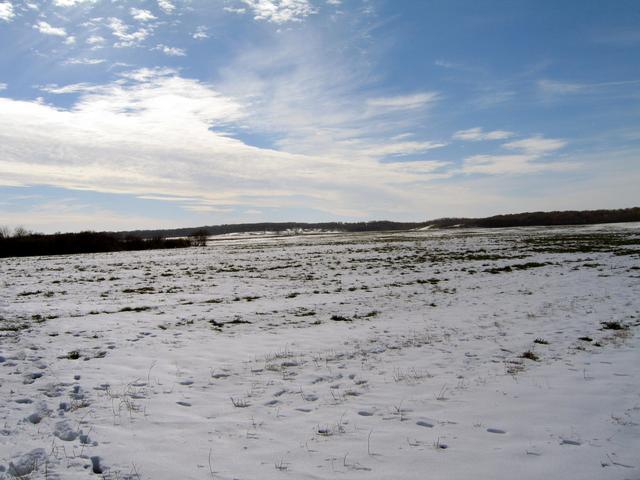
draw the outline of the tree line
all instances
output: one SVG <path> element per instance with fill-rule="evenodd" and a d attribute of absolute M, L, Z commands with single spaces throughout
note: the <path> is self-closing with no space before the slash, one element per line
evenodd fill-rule
<path fill-rule="evenodd" d="M 6 228 L 0 228 L 0 257 L 13 257 L 72 254 L 156 249 L 181 248 L 195 245 L 195 239 L 188 238 L 170 239 L 160 237 L 142 238 L 135 236 L 104 232 L 96 232 L 88 231 L 76 233 L 59 233 L 47 235 L 29 232 L 22 228 L 18 228 L 13 232 Z"/>
<path fill-rule="evenodd" d="M 289 222 L 270 222 L 214 225 L 194 228 L 183 228 L 163 230 L 139 230 L 120 233 L 145 238 L 156 236 L 165 237 L 184 237 L 192 235 L 197 231 L 210 236 L 234 233 L 274 232 L 278 233 L 305 230 L 313 230 L 347 232 L 394 231 L 411 230 L 430 226 L 436 228 L 451 228 L 455 227 L 468 228 L 476 227 L 485 228 L 515 227 L 522 226 L 573 225 L 631 222 L 640 221 L 640 207 L 611 210 L 531 212 L 501 215 L 481 218 L 443 218 L 420 222 L 371 221 L 367 222 L 335 222 L 313 223 Z"/>
<path fill-rule="evenodd" d="M 292 222 L 271 222 L 213 225 L 193 228 L 184 228 L 157 230 L 137 230 L 120 233 L 147 238 L 152 236 L 175 237 L 191 236 L 197 231 L 205 232 L 208 236 L 236 233 L 247 233 L 270 232 L 280 233 L 287 232 L 294 232 L 304 230 L 313 230 L 347 232 L 389 231 L 400 230 L 409 230 L 425 226 L 426 222 L 367 221 L 369 222 L 330 222 L 314 223 Z"/>
<path fill-rule="evenodd" d="M 30 232 L 20 227 L 11 232 L 7 227 L 0 227 L 0 257 L 89 253 L 172 248 L 181 248 L 207 245 L 207 236 L 236 233 L 275 232 L 298 232 L 304 230 L 351 232 L 396 231 L 409 230 L 427 227 L 438 228 L 493 228 L 556 225 L 580 225 L 604 223 L 640 222 L 640 207 L 623 209 L 609 210 L 534 212 L 500 215 L 482 218 L 444 218 L 422 222 L 398 222 L 388 221 L 304 223 L 298 222 L 273 222 L 242 224 L 231 224 L 162 230 L 140 230 L 124 232 L 98 232 L 88 231 L 77 233 L 58 233 L 48 235 Z"/>
<path fill-rule="evenodd" d="M 497 228 L 512 227 L 535 226 L 582 225 L 592 224 L 613 223 L 636 222 L 640 221 L 640 207 L 623 209 L 607 210 L 565 211 L 539 212 L 529 212 L 513 214 L 499 215 L 483 218 L 444 218 L 427 222 L 428 225 L 441 228 L 462 227 Z"/>

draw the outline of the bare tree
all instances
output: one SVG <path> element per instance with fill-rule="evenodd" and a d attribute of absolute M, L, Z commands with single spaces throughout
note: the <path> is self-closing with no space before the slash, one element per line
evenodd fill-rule
<path fill-rule="evenodd" d="M 13 237 L 19 238 L 20 237 L 24 237 L 30 235 L 30 233 L 27 229 L 22 226 L 19 226 L 15 228 L 13 235 Z"/>
<path fill-rule="evenodd" d="M 195 231 L 190 234 L 191 245 L 196 247 L 203 246 L 203 247 L 207 245 L 208 232 L 204 229 L 200 229 Z"/>

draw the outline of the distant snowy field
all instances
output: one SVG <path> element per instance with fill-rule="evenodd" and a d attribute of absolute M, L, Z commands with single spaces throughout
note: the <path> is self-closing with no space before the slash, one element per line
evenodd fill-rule
<path fill-rule="evenodd" d="M 602 226 L 461 231 L 431 231 L 219 240 L 203 248 L 0 260 L 0 478 L 61 479 L 519 479 L 640 479 L 640 224 Z"/>

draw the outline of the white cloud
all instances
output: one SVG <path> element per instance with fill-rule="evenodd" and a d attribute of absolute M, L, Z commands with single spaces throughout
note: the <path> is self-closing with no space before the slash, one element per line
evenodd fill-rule
<path fill-rule="evenodd" d="M 97 35 L 93 35 L 89 37 L 88 37 L 86 41 L 87 44 L 92 45 L 101 45 L 105 43 L 105 39 L 101 36 Z"/>
<path fill-rule="evenodd" d="M 13 4 L 9 2 L 0 2 L 0 20 L 4 21 L 9 22 L 15 17 L 15 13 L 14 11 Z"/>
<path fill-rule="evenodd" d="M 0 83 L 0 91 L 3 91 L 7 89 L 8 87 L 9 86 L 5 83 Z"/>
<path fill-rule="evenodd" d="M 130 11 L 131 16 L 136 20 L 144 22 L 154 20 L 158 18 L 152 14 L 149 10 L 135 8 L 131 8 Z"/>
<path fill-rule="evenodd" d="M 65 29 L 61 27 L 53 27 L 48 23 L 44 21 L 40 21 L 33 27 L 43 34 L 57 36 L 66 37 L 67 33 Z"/>
<path fill-rule="evenodd" d="M 399 172 L 422 175 L 429 174 L 433 178 L 433 172 L 434 172 L 450 165 L 449 162 L 439 161 L 408 161 L 404 162 L 396 162 L 384 165 L 389 168 Z M 451 176 L 451 173 L 447 172 L 437 174 L 439 178 L 447 178 Z"/>
<path fill-rule="evenodd" d="M 494 130 L 496 131 L 487 132 L 485 135 L 486 140 L 501 140 L 509 138 L 515 135 L 514 134 L 514 133 L 509 131 L 499 130 Z"/>
<path fill-rule="evenodd" d="M 567 95 L 587 94 L 611 92 L 620 93 L 621 87 L 634 87 L 640 84 L 640 80 L 627 80 L 606 82 L 594 83 L 586 83 L 564 82 L 544 79 L 537 82 L 538 89 L 541 93 L 549 97 Z"/>
<path fill-rule="evenodd" d="M 484 132 L 482 128 L 478 127 L 470 129 L 457 131 L 452 137 L 453 139 L 467 141 L 502 140 L 514 136 L 513 132 L 498 130 L 488 132 Z"/>
<path fill-rule="evenodd" d="M 500 174 L 527 174 L 548 171 L 563 171 L 574 170 L 579 167 L 579 163 L 562 161 L 550 161 L 546 158 L 553 152 L 566 146 L 568 142 L 558 139 L 549 139 L 539 136 L 511 142 L 501 145 L 506 149 L 518 151 L 514 154 L 506 155 L 502 154 L 492 155 L 475 155 L 464 159 L 463 173 Z"/>
<path fill-rule="evenodd" d="M 3 115 L 0 135 L 11 153 L 0 160 L 0 169 L 10 177 L 25 179 L 38 177 L 48 183 L 82 186 L 97 183 L 100 175 L 106 175 L 105 184 L 107 190 L 121 190 L 147 188 L 157 182 L 149 191 L 164 191 L 170 184 L 169 178 L 159 176 L 160 162 L 175 155 L 179 149 L 186 148 L 176 161 L 181 166 L 189 165 L 187 171 L 206 164 L 208 155 L 220 154 L 241 143 L 213 133 L 207 129 L 214 123 L 227 122 L 240 117 L 240 106 L 231 100 L 221 96 L 204 84 L 167 74 L 163 71 L 146 71 L 134 76 L 148 80 L 143 83 L 128 79 L 126 85 L 116 83 L 100 87 L 84 84 L 47 89 L 55 93 L 82 93 L 81 97 L 71 110 L 64 111 L 42 104 L 1 99 Z M 187 182 L 181 173 L 176 180 L 177 190 L 181 190 Z M 63 155 L 55 152 L 56 146 L 64 145 L 70 149 Z M 22 141 L 16 135 L 21 125 L 27 129 Z M 35 150 L 43 154 L 42 159 L 31 156 Z M 137 162 L 127 162 L 126 156 L 137 159 Z M 30 117 L 32 121 L 30 128 L 24 124 Z M 94 149 L 97 156 L 88 155 Z M 166 154 L 161 151 L 169 146 Z M 85 158 L 95 158 L 87 162 Z"/>
<path fill-rule="evenodd" d="M 72 58 L 68 60 L 67 60 L 63 63 L 67 64 L 72 65 L 96 65 L 101 64 L 106 62 L 106 60 L 104 59 L 86 58 Z"/>
<path fill-rule="evenodd" d="M 64 199 L 39 203 L 36 198 L 35 205 L 17 212 L 14 208 L 3 208 L 0 204 L 0 216 L 6 224 L 24 226 L 28 229 L 40 232 L 78 231 L 87 229 L 100 230 L 111 230 L 115 231 L 145 228 L 174 228 L 176 223 L 165 220 L 128 213 L 124 214 L 115 212 L 103 207 L 95 208 L 80 203 L 73 199 Z"/>
<path fill-rule="evenodd" d="M 66 7 L 71 7 L 79 4 L 88 3 L 94 3 L 98 0 L 54 0 L 54 2 L 53 2 L 55 6 Z"/>
<path fill-rule="evenodd" d="M 95 91 L 98 87 L 88 83 L 78 83 L 76 84 L 71 84 L 63 86 L 59 86 L 56 84 L 51 84 L 39 87 L 40 90 L 48 93 L 55 94 L 65 94 L 85 92 Z"/>
<path fill-rule="evenodd" d="M 180 48 L 167 46 L 168 45 L 159 44 L 153 49 L 162 51 L 165 55 L 172 56 L 185 56 L 186 54 L 185 50 Z"/>
<path fill-rule="evenodd" d="M 308 0 L 242 0 L 252 11 L 256 20 L 263 20 L 274 23 L 280 24 L 290 22 L 296 22 L 301 21 L 308 16 L 317 13 Z"/>
<path fill-rule="evenodd" d="M 413 154 L 422 153 L 432 149 L 440 148 L 446 146 L 446 144 L 433 142 L 418 142 L 413 141 L 409 142 L 397 142 L 382 144 L 374 144 L 362 152 L 376 158 L 381 158 L 389 156 L 401 156 Z"/>
<path fill-rule="evenodd" d="M 362 150 L 355 158 L 318 155 L 302 155 L 248 145 L 226 133 L 228 126 L 243 126 L 253 115 L 252 106 L 221 94 L 205 83 L 181 77 L 172 69 L 145 69 L 128 72 L 115 82 L 105 85 L 80 84 L 42 87 L 47 93 L 80 95 L 71 108 L 63 109 L 34 101 L 18 101 L 0 97 L 0 144 L 5 152 L 0 160 L 0 178 L 13 184 L 45 184 L 107 192 L 195 199 L 190 205 L 212 205 L 216 207 L 309 208 L 339 215 L 363 215 L 372 208 L 380 209 L 389 204 L 422 210 L 426 198 L 420 193 L 409 196 L 402 185 L 427 181 L 429 174 L 443 165 L 426 161 L 406 165 L 378 163 L 380 154 L 400 154 L 425 151 L 438 145 L 427 142 L 358 143 L 357 150 L 369 144 L 372 151 Z"/>
<path fill-rule="evenodd" d="M 209 38 L 209 36 L 207 32 L 207 27 L 205 26 L 199 26 L 195 29 L 197 30 L 192 34 L 192 38 L 198 40 Z"/>
<path fill-rule="evenodd" d="M 327 2 L 327 4 L 334 5 L 341 5 L 342 1 L 343 0 L 326 0 Z"/>
<path fill-rule="evenodd" d="M 439 59 L 439 60 L 434 61 L 434 65 L 439 67 L 448 69 L 457 68 L 459 65 L 455 63 L 444 60 Z"/>
<path fill-rule="evenodd" d="M 223 6 L 223 10 L 227 12 L 239 14 L 243 14 L 246 13 L 246 9 L 244 8 L 224 7 Z"/>
<path fill-rule="evenodd" d="M 275 137 L 274 147 L 293 153 L 336 159 L 348 159 L 350 163 L 368 165 L 372 159 L 379 160 L 392 155 L 406 155 L 423 152 L 439 143 L 425 137 L 428 124 L 427 113 L 438 95 L 433 92 L 415 92 L 406 95 L 386 96 L 371 95 L 371 89 L 362 89 L 370 80 L 370 62 L 366 58 L 344 53 L 347 45 L 357 44 L 358 39 L 328 39 L 320 35 L 310 35 L 308 31 L 298 33 L 295 29 L 281 33 L 274 42 L 243 53 L 222 71 L 218 86 L 222 92 L 251 102 L 252 115 L 245 120 L 245 128 Z M 410 132 L 411 142 L 397 134 Z"/>
<path fill-rule="evenodd" d="M 565 171 L 577 169 L 578 165 L 574 163 L 566 162 L 536 162 L 537 157 L 526 155 L 475 155 L 465 159 L 463 170 L 466 173 L 475 173 L 501 175 L 510 174 L 524 174 L 537 173 L 545 171 Z"/>
<path fill-rule="evenodd" d="M 194 205 L 187 205 L 182 208 L 188 211 L 198 213 L 228 213 L 234 210 L 231 208 L 219 207 L 214 205 L 200 204 L 196 204 Z"/>
<path fill-rule="evenodd" d="M 567 145 L 566 141 L 559 139 L 550 139 L 539 136 L 533 137 L 504 144 L 503 147 L 513 150 L 519 150 L 528 155 L 542 155 L 561 149 Z"/>
<path fill-rule="evenodd" d="M 157 2 L 159 7 L 164 13 L 168 14 L 172 14 L 175 9 L 175 5 L 168 0 L 158 0 Z"/>
<path fill-rule="evenodd" d="M 580 93 L 585 90 L 585 86 L 580 84 L 574 83 L 560 82 L 549 80 L 539 80 L 538 83 L 538 88 L 543 92 L 549 94 L 571 94 Z"/>
<path fill-rule="evenodd" d="M 488 88 L 490 89 L 482 89 L 480 94 L 475 98 L 471 99 L 471 104 L 475 107 L 483 109 L 488 108 L 494 108 L 505 103 L 512 102 L 516 95 L 516 91 L 506 90 L 495 90 Z"/>
<path fill-rule="evenodd" d="M 178 76 L 178 70 L 166 67 L 164 68 L 145 68 L 124 72 L 120 74 L 121 77 L 127 79 L 142 83 L 150 82 L 157 78 L 174 76 Z"/>
<path fill-rule="evenodd" d="M 421 108 L 433 103 L 437 100 L 439 96 L 437 92 L 425 92 L 416 94 L 390 97 L 381 97 L 368 100 L 367 103 L 370 107 L 403 110 Z"/>
<path fill-rule="evenodd" d="M 113 35 L 120 40 L 113 46 L 120 47 L 129 47 L 137 44 L 143 41 L 150 35 L 151 31 L 149 28 L 144 27 L 132 32 L 128 31 L 130 27 L 118 18 L 112 17 L 108 21 L 108 26 L 111 30 Z"/>

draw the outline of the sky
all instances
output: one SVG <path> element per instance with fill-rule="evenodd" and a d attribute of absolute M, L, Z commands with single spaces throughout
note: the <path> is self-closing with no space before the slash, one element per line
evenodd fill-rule
<path fill-rule="evenodd" d="M 443 217 L 468 217 L 541 210 L 620 208 L 640 206 L 640 3 L 636 0 L 143 0 L 0 0 L 0 225 L 41 232 L 165 228 L 267 221 L 356 221 L 377 220 L 420 221 Z"/>

